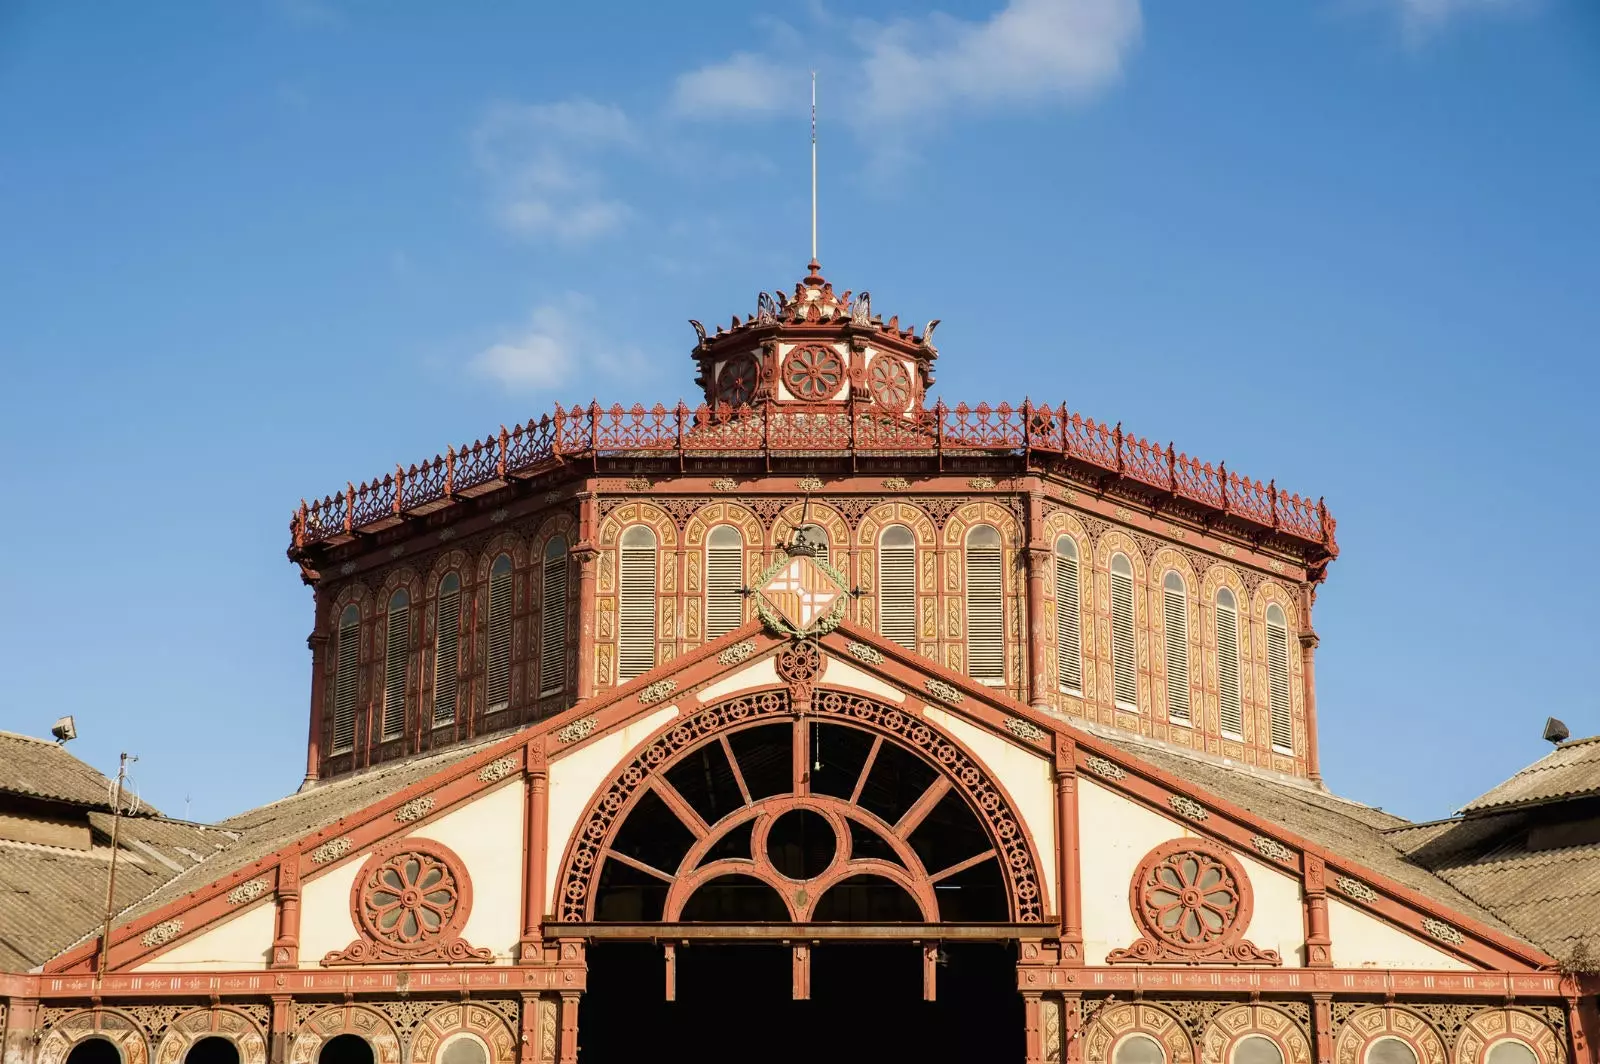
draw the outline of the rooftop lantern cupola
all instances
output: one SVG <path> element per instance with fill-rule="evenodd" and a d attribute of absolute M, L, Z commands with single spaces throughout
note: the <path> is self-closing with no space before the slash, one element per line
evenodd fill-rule
<path fill-rule="evenodd" d="M 920 413 L 934 378 L 932 365 L 938 354 L 931 342 L 937 319 L 928 323 L 920 337 L 914 328 L 901 328 L 897 315 L 886 322 L 872 312 L 869 292 L 835 294 L 833 286 L 820 275 L 820 264 L 813 258 L 807 275 L 788 297 L 781 291 L 759 294 L 756 314 L 742 321 L 736 314 L 729 326 L 708 334 L 701 322 L 690 320 L 700 339 L 692 353 L 700 371 L 695 382 L 703 388 L 707 403 L 720 413 L 735 413 L 746 407 L 836 407 L 873 408 L 882 413 L 910 419 Z"/>

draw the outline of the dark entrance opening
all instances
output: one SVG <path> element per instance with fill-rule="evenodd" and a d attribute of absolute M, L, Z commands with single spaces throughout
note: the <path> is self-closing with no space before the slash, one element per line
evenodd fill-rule
<path fill-rule="evenodd" d="M 938 971 L 938 1001 L 923 1001 L 921 947 L 910 943 L 821 944 L 812 948 L 811 1000 L 793 1001 L 791 950 L 781 945 L 699 945 L 677 946 L 677 1001 L 666 1002 L 663 949 L 655 944 L 599 943 L 590 948 L 588 989 L 581 1000 L 579 1030 L 580 1059 L 586 1064 L 634 1064 L 641 1059 L 780 1064 L 862 1064 L 904 1059 L 926 1064 L 1023 1061 L 1025 1054 L 1023 1005 L 1016 984 L 1014 944 L 947 944 Z"/>
<path fill-rule="evenodd" d="M 236 1046 L 231 1040 L 218 1036 L 209 1036 L 200 1039 L 191 1046 L 184 1058 L 184 1064 L 240 1064 L 240 1055 Z"/>
<path fill-rule="evenodd" d="M 363 1038 L 354 1034 L 339 1034 L 322 1045 L 318 1054 L 318 1064 L 374 1064 L 374 1054 L 371 1045 Z"/>
<path fill-rule="evenodd" d="M 121 1053 L 111 1041 L 101 1037 L 91 1037 L 81 1041 L 73 1047 L 66 1058 L 67 1064 L 121 1064 Z"/>

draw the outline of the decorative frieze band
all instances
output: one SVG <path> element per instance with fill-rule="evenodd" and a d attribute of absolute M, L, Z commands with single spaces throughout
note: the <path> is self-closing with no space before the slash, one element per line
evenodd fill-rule
<path fill-rule="evenodd" d="M 1024 740 L 1035 742 L 1040 742 L 1047 738 L 1048 733 L 1028 721 L 1015 717 L 1008 717 L 1005 721 L 1005 726 L 1011 733 Z"/>
<path fill-rule="evenodd" d="M 309 857 L 312 862 L 318 864 L 328 863 L 344 855 L 351 849 L 352 843 L 348 837 L 339 837 L 325 842 L 311 851 Z"/>
<path fill-rule="evenodd" d="M 822 491 L 824 487 L 823 483 L 819 478 L 812 476 L 798 478 L 795 483 L 795 487 L 799 490 L 803 492 L 813 493 Z"/>
<path fill-rule="evenodd" d="M 718 492 L 729 492 L 737 490 L 738 486 L 737 482 L 731 478 L 723 477 L 712 482 L 711 487 Z"/>
<path fill-rule="evenodd" d="M 936 679 L 930 678 L 925 680 L 925 689 L 936 698 L 954 706 L 960 704 L 964 699 L 964 694 L 951 685 Z"/>
<path fill-rule="evenodd" d="M 578 741 L 588 736 L 596 729 L 598 722 L 596 717 L 588 716 L 572 722 L 557 730 L 554 735 L 557 741 L 565 745 Z"/>
<path fill-rule="evenodd" d="M 901 477 L 889 477 L 882 480 L 882 486 L 885 490 L 892 491 L 904 491 L 909 489 L 910 485 L 908 479 Z"/>
<path fill-rule="evenodd" d="M 1453 945 L 1461 945 L 1464 941 L 1464 936 L 1456 928 L 1445 922 L 1432 917 L 1425 917 L 1422 921 L 1422 927 L 1432 937 L 1442 942 Z"/>
<path fill-rule="evenodd" d="M 847 646 L 847 650 L 852 656 L 865 663 L 875 665 L 883 664 L 885 660 L 884 656 L 876 649 L 863 643 L 851 641 Z"/>
<path fill-rule="evenodd" d="M 423 796 L 407 802 L 397 809 L 394 814 L 394 819 L 401 823 L 407 823 L 423 819 L 435 807 L 435 799 L 431 796 Z"/>
<path fill-rule="evenodd" d="M 1105 758 L 1093 754 L 1085 758 L 1086 767 L 1091 771 L 1100 776 L 1109 780 L 1118 781 L 1126 778 L 1127 773 L 1120 766 Z"/>
<path fill-rule="evenodd" d="M 236 886 L 233 890 L 229 892 L 226 899 L 230 905 L 241 905 L 254 900 L 264 894 L 268 888 L 268 881 L 263 877 L 259 877 Z"/>
<path fill-rule="evenodd" d="M 1169 805 L 1176 812 L 1185 817 L 1195 821 L 1204 821 L 1208 819 L 1209 813 L 1205 807 L 1192 799 L 1182 795 L 1171 795 L 1169 799 Z"/>
<path fill-rule="evenodd" d="M 1348 876 L 1338 876 L 1335 881 L 1335 888 L 1347 896 L 1359 901 L 1371 903 L 1377 901 L 1379 896 L 1376 891 L 1360 881 Z"/>
<path fill-rule="evenodd" d="M 499 759 L 485 766 L 478 774 L 478 779 L 482 782 L 494 782 L 504 778 L 514 771 L 517 765 L 516 758 L 507 756 Z"/>
<path fill-rule="evenodd" d="M 984 476 L 969 478 L 968 485 L 971 490 L 980 491 L 992 490 L 995 486 L 995 482 L 992 478 Z"/>
<path fill-rule="evenodd" d="M 140 940 L 145 947 L 154 947 L 165 943 L 176 937 L 183 930 L 183 922 L 179 919 L 170 919 L 154 926 L 143 935 Z"/>
<path fill-rule="evenodd" d="M 642 690 L 637 697 L 638 704 L 642 706 L 652 705 L 663 700 L 675 690 L 678 685 L 675 679 L 667 678 L 651 683 Z"/>
<path fill-rule="evenodd" d="M 1252 844 L 1259 853 L 1271 859 L 1286 863 L 1292 863 L 1294 859 L 1294 853 L 1291 849 L 1275 840 L 1261 835 L 1257 835 L 1252 838 Z"/>
<path fill-rule="evenodd" d="M 722 651 L 718 656 L 718 663 L 725 665 L 734 665 L 739 664 L 750 658 L 755 653 L 756 645 L 753 640 L 744 640 Z"/>

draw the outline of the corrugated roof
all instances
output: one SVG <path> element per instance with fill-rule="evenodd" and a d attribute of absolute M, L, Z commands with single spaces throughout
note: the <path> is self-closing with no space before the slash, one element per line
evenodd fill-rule
<path fill-rule="evenodd" d="M 0 730 L 0 792 L 102 809 L 110 809 L 110 781 L 102 774 L 70 753 L 64 746 L 55 742 Z"/>
<path fill-rule="evenodd" d="M 1600 735 L 1563 743 L 1548 755 L 1463 807 L 1461 812 L 1469 814 L 1521 805 L 1554 801 L 1600 793 Z"/>

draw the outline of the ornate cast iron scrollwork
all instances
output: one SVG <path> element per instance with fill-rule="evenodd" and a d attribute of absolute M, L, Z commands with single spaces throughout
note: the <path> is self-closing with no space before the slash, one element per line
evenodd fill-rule
<path fill-rule="evenodd" d="M 470 946 L 460 935 L 470 913 L 472 897 L 470 878 L 458 856 L 445 845 L 429 839 L 403 838 L 379 848 L 363 866 L 352 887 L 350 905 L 362 936 L 343 950 L 331 952 L 323 958 L 323 965 L 354 964 L 393 961 L 492 961 L 492 950 Z"/>
<path fill-rule="evenodd" d="M 1261 949 L 1242 938 L 1254 908 L 1250 882 L 1241 864 L 1224 847 L 1205 839 L 1179 838 L 1156 846 L 1136 868 L 1129 891 L 1130 908 L 1143 936 L 1126 949 L 1115 950 L 1107 957 L 1107 963 L 1149 963 L 1154 962 L 1259 964 L 1278 965 L 1283 962 L 1276 951 Z"/>

